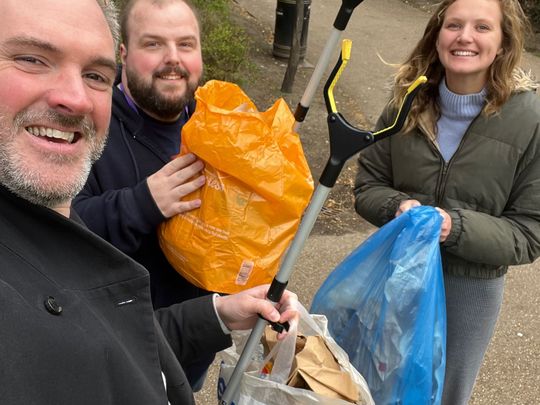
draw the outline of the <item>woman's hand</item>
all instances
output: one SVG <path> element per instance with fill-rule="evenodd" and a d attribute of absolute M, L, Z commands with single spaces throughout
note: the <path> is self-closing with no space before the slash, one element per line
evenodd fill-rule
<path fill-rule="evenodd" d="M 408 200 L 403 200 L 400 204 L 395 214 L 395 217 L 397 217 L 414 207 L 420 206 L 422 205 L 418 200 L 410 199 Z"/>
<path fill-rule="evenodd" d="M 452 220 L 449 214 L 444 210 L 438 207 L 435 207 L 438 212 L 439 212 L 443 219 L 443 221 L 441 227 L 440 242 L 444 242 L 447 238 L 449 235 L 452 228 Z"/>
<path fill-rule="evenodd" d="M 452 221 L 450 215 L 444 210 L 436 206 L 435 208 L 443 218 L 443 223 L 442 221 L 441 227 L 440 242 L 444 242 L 450 234 L 452 227 Z M 420 206 L 422 205 L 418 200 L 410 199 L 408 200 L 403 200 L 400 204 L 398 209 L 396 212 L 395 217 L 397 217 L 414 207 Z"/>

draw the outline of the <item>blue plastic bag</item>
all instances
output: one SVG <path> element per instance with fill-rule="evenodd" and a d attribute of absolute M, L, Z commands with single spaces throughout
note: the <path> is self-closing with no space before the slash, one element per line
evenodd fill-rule
<path fill-rule="evenodd" d="M 362 244 L 333 271 L 322 285 L 314 298 L 310 313 L 325 314 L 328 319 L 329 331 L 339 345 L 348 353 L 351 362 L 365 378 L 377 405 L 396 404 L 412 405 L 431 404 L 440 404 L 444 379 L 446 344 L 446 307 L 439 244 L 439 240 L 442 217 L 433 207 L 423 206 L 411 209 L 382 227 Z"/>

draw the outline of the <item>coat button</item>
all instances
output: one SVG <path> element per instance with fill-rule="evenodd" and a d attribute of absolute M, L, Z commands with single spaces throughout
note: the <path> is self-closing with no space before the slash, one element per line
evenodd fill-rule
<path fill-rule="evenodd" d="M 54 297 L 49 296 L 45 299 L 44 304 L 48 312 L 54 315 L 59 315 L 62 313 L 63 309 L 56 301 Z"/>

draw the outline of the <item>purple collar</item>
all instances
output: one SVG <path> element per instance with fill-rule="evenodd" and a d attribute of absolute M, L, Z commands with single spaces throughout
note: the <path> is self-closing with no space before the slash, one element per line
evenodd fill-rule
<path fill-rule="evenodd" d="M 120 82 L 117 86 L 122 92 L 127 102 L 131 109 L 135 111 L 138 115 L 139 113 L 136 105 L 134 102 L 128 95 L 125 91 L 123 84 Z"/>
<path fill-rule="evenodd" d="M 127 102 L 131 109 L 137 113 L 139 116 L 139 112 L 137 107 L 135 103 L 128 95 L 125 91 L 123 84 L 120 82 L 117 86 L 122 92 Z M 184 108 L 185 115 L 186 117 L 186 121 L 189 117 L 189 110 L 187 104 Z"/>

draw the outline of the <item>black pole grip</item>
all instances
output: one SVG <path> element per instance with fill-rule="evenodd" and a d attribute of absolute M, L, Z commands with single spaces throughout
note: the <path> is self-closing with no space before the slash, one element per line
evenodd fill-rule
<path fill-rule="evenodd" d="M 274 278 L 267 293 L 267 298 L 271 301 L 275 303 L 277 303 L 280 301 L 283 294 L 287 286 L 288 282 L 280 282 L 275 278 Z"/>
<path fill-rule="evenodd" d="M 299 123 L 303 122 L 304 121 L 309 109 L 309 107 L 305 107 L 300 103 L 299 102 L 294 113 L 295 121 Z"/>
<path fill-rule="evenodd" d="M 341 31 L 344 31 L 354 10 L 363 0 L 342 0 L 342 5 L 335 20 L 334 25 L 335 28 Z"/>

